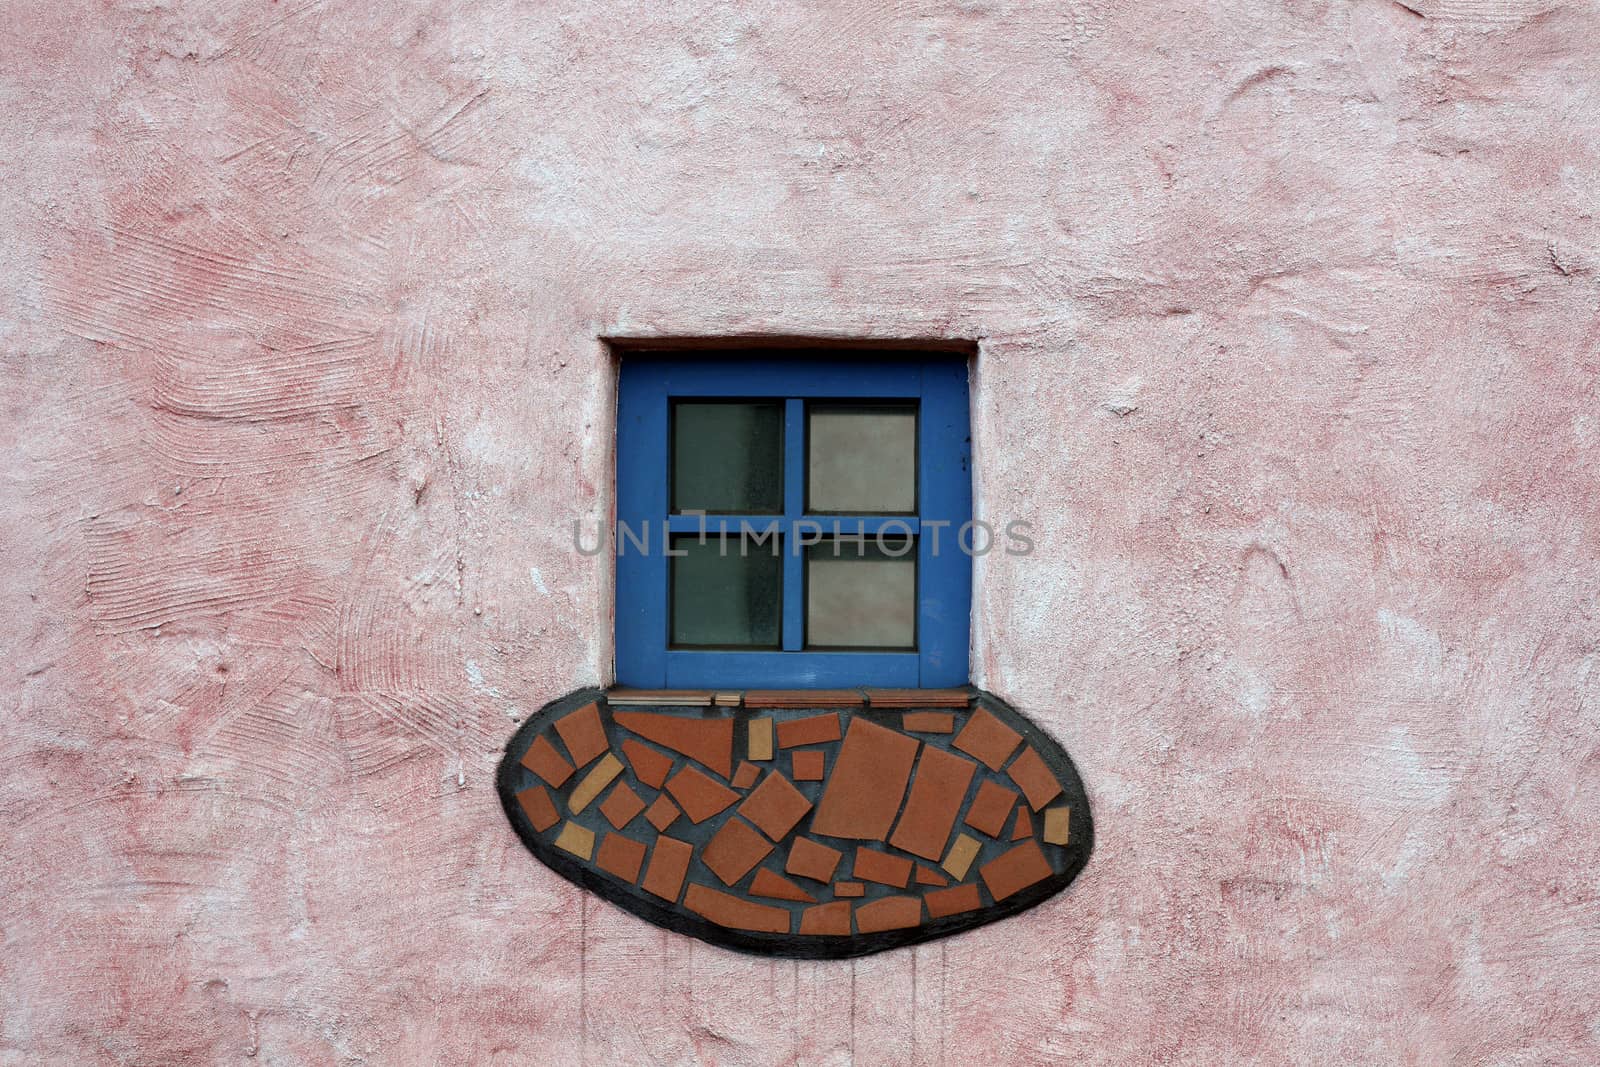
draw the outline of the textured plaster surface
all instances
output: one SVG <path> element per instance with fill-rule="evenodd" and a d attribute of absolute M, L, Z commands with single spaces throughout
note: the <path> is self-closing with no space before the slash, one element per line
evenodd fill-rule
<path fill-rule="evenodd" d="M 97 4 L 11 0 L 0 14 L 0 545 L 0 823 L 0 1063 L 1305 1063 L 1593 1063 L 1600 1053 L 1599 327 L 1600 16 L 1592 6 L 1510 2 L 678 4 L 249 2 Z M 986 557 L 977 570 L 973 673 L 1065 744 L 1090 788 L 1101 843 L 1076 885 L 1029 914 L 939 943 L 850 963 L 763 962 L 667 934 L 580 892 L 528 856 L 498 810 L 491 772 L 515 724 L 549 698 L 607 679 L 610 565 L 571 550 L 570 521 L 609 514 L 613 376 L 598 334 L 730 332 L 976 337 L 975 448 L 980 511 L 1037 524 L 1033 557 Z"/>

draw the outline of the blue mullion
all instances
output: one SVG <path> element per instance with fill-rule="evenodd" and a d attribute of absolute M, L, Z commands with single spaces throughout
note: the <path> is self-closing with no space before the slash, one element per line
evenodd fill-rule
<path fill-rule="evenodd" d="M 788 397 L 785 404 L 784 471 L 784 505 L 786 526 L 783 546 L 782 647 L 785 652 L 797 652 L 803 648 L 804 634 L 803 561 L 797 539 L 793 537 L 793 523 L 802 517 L 805 497 L 805 405 L 803 400 Z"/>
<path fill-rule="evenodd" d="M 838 524 L 840 536 L 873 535 L 881 531 L 894 535 L 917 534 L 920 528 L 920 518 L 910 515 L 870 516 L 858 515 L 841 516 L 811 515 L 797 517 L 765 515 L 718 515 L 676 514 L 668 517 L 669 530 L 673 533 L 699 533 L 703 529 L 708 537 L 725 534 L 730 537 L 738 536 L 747 531 L 760 536 L 773 527 L 781 535 L 789 535 L 798 523 L 805 523 L 807 533 L 819 532 L 826 537 L 834 536 L 834 523 Z"/>

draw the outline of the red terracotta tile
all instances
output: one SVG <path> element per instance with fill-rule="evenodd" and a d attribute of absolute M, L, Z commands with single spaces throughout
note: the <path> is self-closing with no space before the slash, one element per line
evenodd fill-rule
<path fill-rule="evenodd" d="M 981 895 L 977 883 L 969 883 L 929 892 L 925 897 L 928 912 L 930 917 L 935 919 L 976 910 L 982 906 Z"/>
<path fill-rule="evenodd" d="M 670 902 L 676 903 L 693 854 L 693 847 L 686 842 L 663 835 L 657 837 L 641 888 Z"/>
<path fill-rule="evenodd" d="M 601 804 L 599 809 L 611 825 L 620 830 L 645 809 L 645 802 L 623 781 L 617 785 Z"/>
<path fill-rule="evenodd" d="M 618 725 L 648 740 L 696 760 L 725 778 L 731 777 L 734 721 L 731 715 L 715 718 L 704 718 L 644 712 L 614 711 L 612 716 Z"/>
<path fill-rule="evenodd" d="M 556 721 L 554 726 L 566 747 L 574 765 L 581 768 L 606 751 L 609 746 L 601 721 L 597 705 L 590 703 Z"/>
<path fill-rule="evenodd" d="M 997 770 L 1002 766 L 1021 740 L 1021 736 L 982 707 L 975 709 L 967 724 L 952 742 L 955 748 L 982 761 L 990 770 Z"/>
<path fill-rule="evenodd" d="M 918 885 L 941 887 L 948 885 L 948 879 L 938 871 L 923 864 L 916 864 L 915 880 Z"/>
<path fill-rule="evenodd" d="M 785 867 L 787 873 L 804 877 L 820 882 L 830 882 L 842 857 L 842 852 L 805 837 L 797 837 L 792 843 Z"/>
<path fill-rule="evenodd" d="M 1049 877 L 1053 871 L 1036 841 L 1028 840 L 979 868 L 979 872 L 992 898 L 998 902 L 1025 888 Z"/>
<path fill-rule="evenodd" d="M 838 689 L 830 690 L 818 689 L 812 690 L 794 689 L 790 690 L 750 690 L 745 693 L 745 703 L 747 707 L 792 708 L 849 707 L 860 706 L 866 701 L 861 691 Z"/>
<path fill-rule="evenodd" d="M 675 799 L 692 822 L 699 823 L 719 813 L 740 799 L 740 794 L 713 780 L 693 767 L 685 767 L 667 781 L 666 790 Z"/>
<path fill-rule="evenodd" d="M 938 734 L 950 734 L 954 732 L 955 719 L 953 714 L 946 712 L 905 712 L 902 717 L 902 728 L 907 731 Z"/>
<path fill-rule="evenodd" d="M 738 811 L 775 841 L 782 839 L 812 807 L 811 802 L 780 773 L 773 770 L 739 806 Z"/>
<path fill-rule="evenodd" d="M 704 847 L 701 857 L 707 868 L 726 884 L 732 887 L 772 851 L 772 845 L 747 824 L 737 818 L 729 818 Z"/>
<path fill-rule="evenodd" d="M 646 820 L 659 831 L 665 831 L 679 816 L 681 812 L 677 805 L 667 796 L 663 794 L 657 797 L 645 812 Z"/>
<path fill-rule="evenodd" d="M 939 707 L 966 708 L 970 702 L 970 694 L 964 689 L 869 689 L 865 690 L 869 705 L 874 707 L 894 707 L 935 708 Z"/>
<path fill-rule="evenodd" d="M 755 783 L 759 776 L 760 770 L 756 765 L 745 760 L 739 766 L 732 780 L 733 787 L 743 790 L 747 790 Z"/>
<path fill-rule="evenodd" d="M 795 781 L 821 781 L 825 778 L 826 754 L 823 750 L 797 750 L 791 754 L 793 775 Z"/>
<path fill-rule="evenodd" d="M 763 866 L 758 869 L 748 892 L 754 895 L 799 902 L 815 902 L 815 897 L 795 883 Z"/>
<path fill-rule="evenodd" d="M 1033 830 L 1031 818 L 1025 805 L 1019 804 L 1016 810 L 1016 815 L 1011 837 L 1013 841 L 1021 840 L 1032 836 Z"/>
<path fill-rule="evenodd" d="M 1027 746 L 1007 770 L 1008 775 L 1022 790 L 1033 810 L 1038 811 L 1062 792 L 1062 787 L 1036 750 Z"/>
<path fill-rule="evenodd" d="M 518 792 L 517 798 L 524 813 L 536 831 L 543 832 L 556 824 L 559 820 L 559 816 L 546 788 L 540 784 Z"/>
<path fill-rule="evenodd" d="M 1018 794 L 989 779 L 984 779 L 963 821 L 991 837 L 999 837 L 1018 800 Z"/>
<path fill-rule="evenodd" d="M 630 738 L 623 741 L 621 747 L 637 778 L 644 784 L 657 789 L 661 788 L 672 767 L 672 758 L 647 747 L 639 741 Z"/>
<path fill-rule="evenodd" d="M 858 845 L 853 861 L 852 879 L 874 882 L 902 889 L 907 886 L 911 874 L 912 864 L 910 860 Z"/>
<path fill-rule="evenodd" d="M 801 935 L 846 936 L 851 935 L 851 913 L 852 905 L 847 901 L 834 901 L 804 909 L 801 914 L 800 931 Z"/>
<path fill-rule="evenodd" d="M 863 934 L 914 927 L 920 924 L 922 916 L 922 903 L 919 898 L 908 896 L 889 896 L 855 906 L 855 919 L 858 932 Z"/>
<path fill-rule="evenodd" d="M 684 907 L 719 925 L 729 928 L 768 933 L 788 933 L 791 928 L 790 912 L 786 909 L 757 903 L 724 893 L 698 883 L 691 883 L 685 896 Z"/>
<path fill-rule="evenodd" d="M 827 743 L 839 740 L 841 735 L 839 715 L 836 711 L 825 714 L 781 722 L 776 725 L 778 748 L 789 748 L 803 745 Z"/>
<path fill-rule="evenodd" d="M 602 841 L 595 862 L 599 868 L 630 884 L 637 880 L 645 855 L 646 847 L 643 843 L 616 833 L 608 833 Z"/>
<path fill-rule="evenodd" d="M 859 718 L 853 718 L 812 820 L 812 832 L 821 835 L 853 839 L 884 840 L 897 814 L 920 743 L 916 739 Z"/>
<path fill-rule="evenodd" d="M 866 888 L 862 883 L 853 881 L 842 881 L 834 883 L 833 889 L 835 897 L 863 897 Z"/>
<path fill-rule="evenodd" d="M 922 858 L 936 861 L 942 857 L 971 780 L 977 769 L 976 764 L 932 745 L 924 745 L 918 762 L 904 809 L 888 843 Z"/>
<path fill-rule="evenodd" d="M 522 765 L 553 787 L 560 788 L 574 773 L 574 767 L 556 749 L 544 734 L 540 734 L 535 738 L 520 761 Z"/>

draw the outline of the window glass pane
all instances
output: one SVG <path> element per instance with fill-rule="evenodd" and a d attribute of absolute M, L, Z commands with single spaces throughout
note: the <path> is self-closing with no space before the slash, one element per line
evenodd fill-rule
<path fill-rule="evenodd" d="M 808 511 L 825 512 L 909 513 L 916 511 L 916 409 L 907 405 L 826 405 L 811 405 L 808 415 Z"/>
<path fill-rule="evenodd" d="M 673 404 L 672 455 L 672 507 L 674 511 L 701 510 L 712 513 L 757 514 L 780 514 L 783 506 L 782 463 L 783 408 L 781 402 L 740 402 L 680 401 Z"/>
<path fill-rule="evenodd" d="M 780 645 L 782 586 L 781 540 L 775 533 L 759 545 L 746 538 L 708 536 L 702 546 L 698 534 L 673 536 L 672 549 L 687 554 L 671 558 L 671 642 L 676 647 L 753 647 L 776 648 Z"/>
<path fill-rule="evenodd" d="M 876 538 L 835 538 L 807 546 L 806 573 L 806 644 L 810 647 L 913 649 L 916 645 L 916 545 L 914 539 L 884 537 L 881 547 Z"/>

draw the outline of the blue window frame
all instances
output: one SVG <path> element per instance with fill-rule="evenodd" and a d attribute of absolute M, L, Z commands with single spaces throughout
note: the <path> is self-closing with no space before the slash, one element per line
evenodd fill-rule
<path fill-rule="evenodd" d="M 616 672 L 618 683 L 644 687 L 954 686 L 967 683 L 972 570 L 959 536 L 972 517 L 967 367 L 965 358 L 930 356 L 904 359 L 837 359 L 623 358 L 619 379 L 617 451 Z M 672 414 L 675 402 L 737 400 L 781 403 L 782 513 L 757 515 L 674 513 L 671 500 Z M 760 649 L 673 647 L 671 641 L 672 535 L 718 540 L 775 531 L 781 556 L 781 621 L 774 646 Z M 915 547 L 915 646 L 849 651 L 806 647 L 806 547 L 822 538 L 881 535 L 885 543 Z M 916 509 L 876 514 L 807 512 L 807 405 L 869 403 L 915 407 L 916 417 Z"/>

